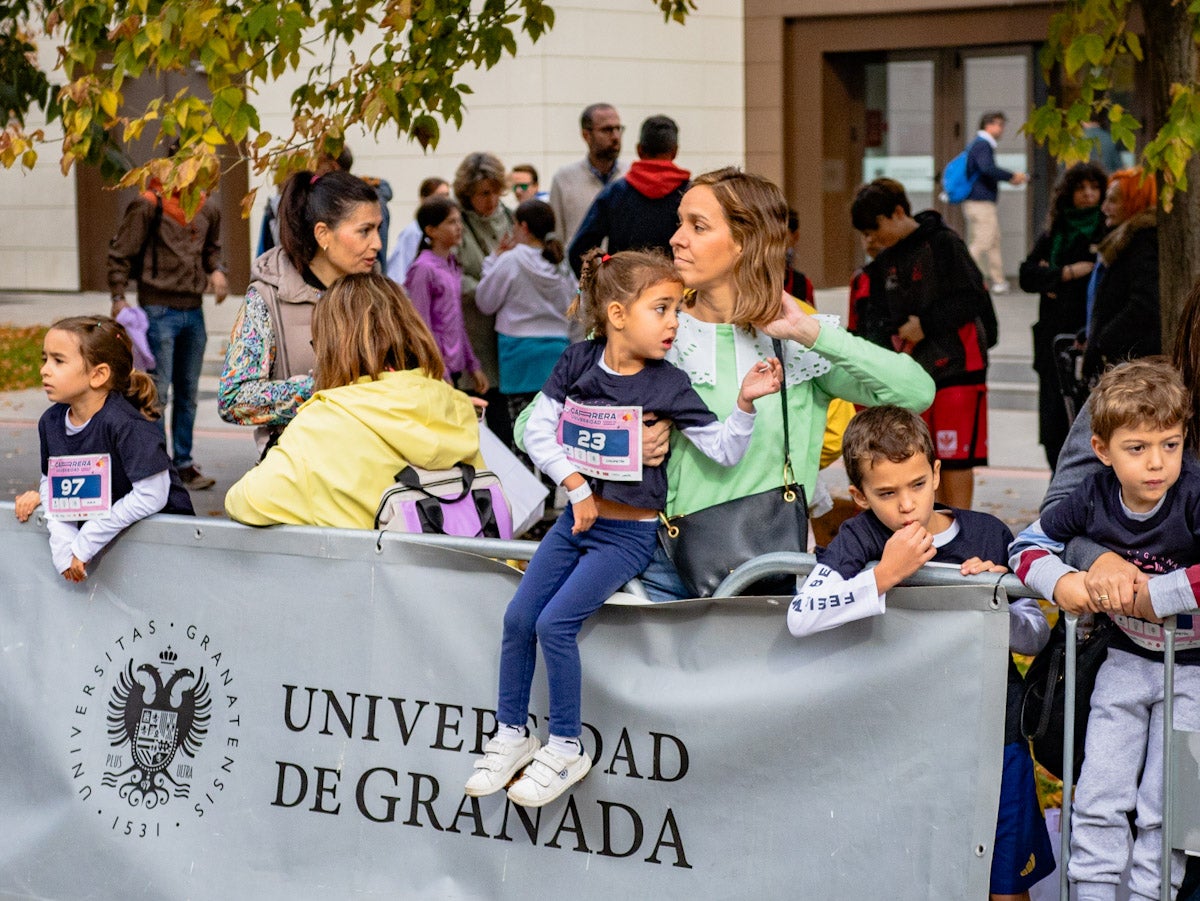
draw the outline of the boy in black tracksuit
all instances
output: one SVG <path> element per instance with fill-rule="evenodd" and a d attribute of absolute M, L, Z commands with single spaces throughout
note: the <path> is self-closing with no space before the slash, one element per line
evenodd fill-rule
<path fill-rule="evenodd" d="M 987 465 L 987 349 L 995 343 L 997 332 L 995 312 L 981 274 L 960 237 L 932 210 L 913 215 L 902 184 L 882 177 L 860 189 L 851 207 L 853 225 L 862 234 L 867 254 L 873 257 L 852 285 L 850 330 L 882 346 L 912 354 L 933 378 L 937 387 L 934 404 L 923 416 L 932 434 L 943 475 L 938 501 L 960 508 L 970 508 L 973 494 L 973 467 Z"/>

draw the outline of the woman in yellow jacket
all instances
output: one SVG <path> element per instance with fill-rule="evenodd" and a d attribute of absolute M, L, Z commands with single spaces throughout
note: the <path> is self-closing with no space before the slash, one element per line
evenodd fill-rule
<path fill-rule="evenodd" d="M 225 507 L 231 518 L 251 525 L 292 524 L 371 529 L 380 495 L 406 463 L 428 469 L 444 469 L 464 461 L 482 469 L 476 411 L 469 398 L 442 380 L 443 364 L 431 334 L 399 286 L 379 274 L 351 274 L 337 281 L 314 311 L 312 329 L 315 358 L 314 392 L 261 462 L 241 478 L 226 494 Z"/>

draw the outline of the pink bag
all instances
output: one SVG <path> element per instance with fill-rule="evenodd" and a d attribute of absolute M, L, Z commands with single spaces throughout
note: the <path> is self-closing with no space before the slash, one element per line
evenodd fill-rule
<path fill-rule="evenodd" d="M 512 514 L 498 477 L 490 471 L 476 471 L 473 466 L 464 463 L 447 470 L 432 471 L 408 466 L 395 475 L 395 483 L 383 492 L 375 519 L 375 528 L 402 532 L 510 539 L 513 534 Z"/>

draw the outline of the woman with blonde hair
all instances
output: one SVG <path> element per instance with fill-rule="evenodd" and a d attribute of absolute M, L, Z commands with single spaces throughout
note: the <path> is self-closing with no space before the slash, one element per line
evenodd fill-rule
<path fill-rule="evenodd" d="M 769 180 L 730 167 L 696 177 L 679 205 L 680 226 L 671 240 L 675 266 L 690 293 L 669 360 L 686 372 L 702 400 L 720 419 L 730 415 L 742 380 L 752 366 L 775 355 L 771 338 L 782 340 L 787 403 L 789 449 L 794 478 L 812 498 L 820 460 L 828 406 L 835 397 L 864 405 L 894 404 L 920 412 L 932 402 L 934 382 L 911 357 L 888 351 L 841 329 L 833 316 L 815 316 L 813 308 L 783 294 L 787 239 L 787 204 L 781 190 Z M 762 402 L 750 446 L 740 464 L 727 469 L 716 464 L 684 442 L 673 437 L 668 465 L 667 517 L 674 517 L 777 488 L 785 484 L 783 411 L 780 403 Z M 661 549 L 642 579 L 654 599 L 688 596 L 689 591 Z"/>
<path fill-rule="evenodd" d="M 314 392 L 258 466 L 247 473 L 229 490 L 224 503 L 231 518 L 254 526 L 284 523 L 371 529 L 380 496 L 398 471 L 408 464 L 427 469 L 443 469 L 464 462 L 482 468 L 474 407 L 467 396 L 442 381 L 444 366 L 431 333 L 399 286 L 380 274 L 368 273 L 345 276 L 334 283 L 313 312 Z"/>

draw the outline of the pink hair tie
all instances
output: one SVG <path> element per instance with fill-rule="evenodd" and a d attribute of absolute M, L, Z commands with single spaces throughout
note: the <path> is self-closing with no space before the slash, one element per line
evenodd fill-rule
<path fill-rule="evenodd" d="M 316 173 L 311 176 L 310 183 L 310 187 L 316 184 L 318 180 L 323 176 L 319 173 Z"/>

